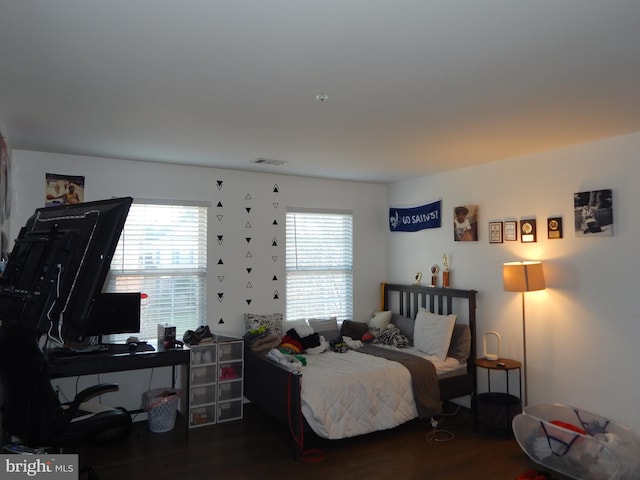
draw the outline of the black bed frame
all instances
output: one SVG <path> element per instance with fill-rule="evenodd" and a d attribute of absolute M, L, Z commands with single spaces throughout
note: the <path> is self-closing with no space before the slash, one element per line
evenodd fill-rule
<path fill-rule="evenodd" d="M 440 379 L 439 383 L 442 402 L 448 400 L 473 394 L 476 383 L 474 360 L 476 356 L 476 290 L 465 290 L 446 288 L 437 288 L 415 285 L 386 284 L 382 285 L 382 308 L 413 319 L 421 306 L 434 313 L 441 314 L 459 313 L 462 321 L 467 320 L 471 333 L 471 351 L 466 374 Z M 303 432 L 311 430 L 302 417 L 300 392 L 303 374 L 292 373 L 270 360 L 263 354 L 247 350 L 245 353 L 244 396 L 262 410 L 290 428 L 294 444 L 294 459 L 300 459 L 303 454 Z M 466 307 L 464 313 L 459 306 L 462 301 Z M 460 311 L 453 312 L 456 305 Z"/>

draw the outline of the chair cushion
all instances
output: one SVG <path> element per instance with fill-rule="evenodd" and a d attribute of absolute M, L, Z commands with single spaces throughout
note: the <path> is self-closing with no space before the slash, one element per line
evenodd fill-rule
<path fill-rule="evenodd" d="M 131 431 L 132 425 L 132 420 L 130 414 L 123 408 L 115 408 L 89 402 L 81 404 L 77 413 L 80 415 L 74 417 L 66 430 L 58 433 L 55 437 L 55 442 L 64 445 L 70 445 L 85 442 L 99 444 L 104 444 L 117 442 L 127 437 Z"/>

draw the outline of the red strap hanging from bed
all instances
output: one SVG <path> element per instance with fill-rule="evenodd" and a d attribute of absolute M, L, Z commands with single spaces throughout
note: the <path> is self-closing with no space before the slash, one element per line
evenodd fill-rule
<path fill-rule="evenodd" d="M 319 449 L 314 449 L 304 450 L 304 436 L 303 419 L 301 409 L 296 412 L 292 412 L 292 387 L 291 385 L 293 372 L 289 372 L 288 379 L 288 389 L 287 393 L 288 407 L 288 414 L 289 416 L 288 421 L 291 434 L 297 449 L 298 448 L 300 452 L 300 460 L 304 462 L 319 462 L 325 460 L 325 452 Z M 292 426 L 292 415 L 299 414 L 300 436 L 298 437 Z M 301 392 L 297 392 L 298 398 Z"/>

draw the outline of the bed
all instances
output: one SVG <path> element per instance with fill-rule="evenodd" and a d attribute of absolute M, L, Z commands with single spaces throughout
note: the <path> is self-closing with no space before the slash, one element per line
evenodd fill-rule
<path fill-rule="evenodd" d="M 404 363 L 406 359 L 396 359 L 396 355 L 407 356 L 393 347 L 366 346 L 371 349 L 389 351 L 374 357 L 357 349 L 340 354 L 332 352 L 305 356 L 307 364 L 298 371 L 285 368 L 263 354 L 249 350 L 245 351 L 244 396 L 259 408 L 290 428 L 294 441 L 294 458 L 300 458 L 303 446 L 301 440 L 305 432 L 313 431 L 321 437 L 331 439 L 348 437 L 391 428 L 415 418 L 434 416 L 439 413 L 433 401 L 440 407 L 444 401 L 472 395 L 476 384 L 473 360 L 476 356 L 476 291 L 383 283 L 381 287 L 381 311 L 392 311 L 394 322 L 412 322 L 421 310 L 442 316 L 456 314 L 456 324 L 465 324 L 469 335 L 467 360 L 452 362 L 448 357 L 444 359 L 444 370 L 436 374 L 433 392 L 424 392 L 425 386 L 417 383 L 411 366 Z M 423 403 L 418 391 L 431 395 L 431 404 Z M 441 366 L 434 359 L 431 369 L 440 370 Z M 326 429 L 322 423 L 327 418 L 331 419 Z M 333 387 L 342 397 L 333 397 Z M 325 385 L 323 381 L 332 381 L 331 389 Z M 355 417 L 362 413 L 364 420 Z"/>

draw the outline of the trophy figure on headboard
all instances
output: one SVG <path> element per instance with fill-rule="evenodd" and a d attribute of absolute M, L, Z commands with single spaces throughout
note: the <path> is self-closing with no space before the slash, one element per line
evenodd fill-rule
<path fill-rule="evenodd" d="M 443 280 L 442 284 L 443 288 L 445 288 L 449 287 L 449 268 L 448 259 L 446 254 L 444 254 L 443 257 Z"/>
<path fill-rule="evenodd" d="M 423 276 L 422 272 L 417 272 L 415 276 L 415 285 L 418 286 L 421 284 L 422 274 Z"/>
<path fill-rule="evenodd" d="M 438 279 L 438 273 L 439 269 L 438 265 L 434 264 L 431 268 L 431 282 L 430 286 L 433 287 L 437 287 Z"/>

